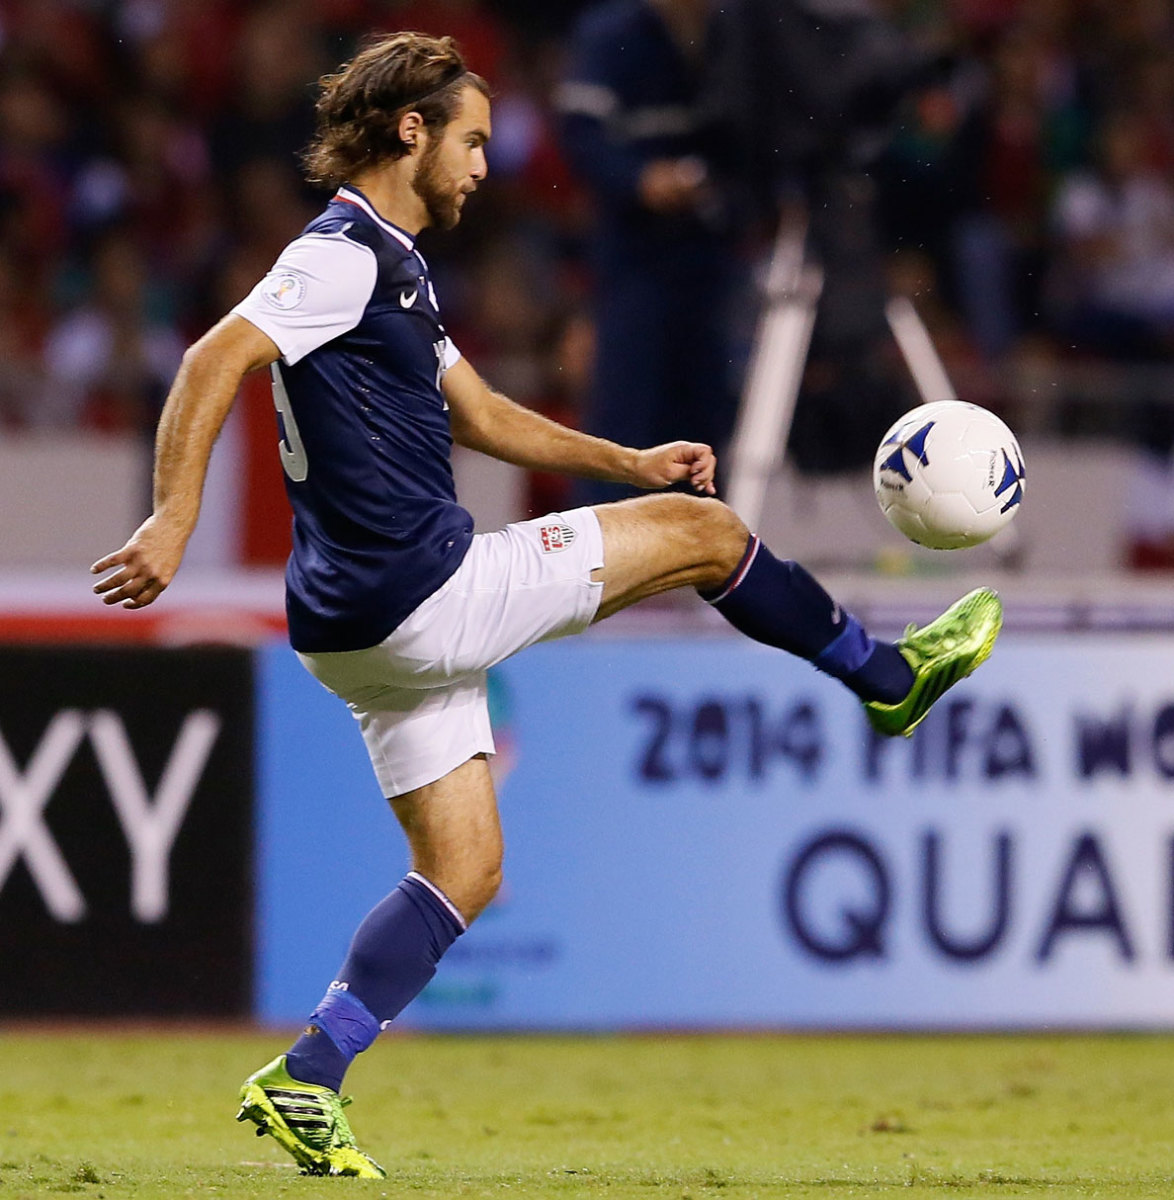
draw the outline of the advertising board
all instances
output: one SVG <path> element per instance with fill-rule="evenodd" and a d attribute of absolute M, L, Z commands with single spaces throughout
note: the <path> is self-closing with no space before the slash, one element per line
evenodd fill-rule
<path fill-rule="evenodd" d="M 252 867 L 253 709 L 251 656 L 242 650 L 0 646 L 0 908 L 0 1014 L 21 1016 L 80 1015 L 245 1015 L 252 1005 Z"/>
<path fill-rule="evenodd" d="M 1080 638 L 1006 636 L 988 666 L 950 693 L 910 741 L 875 738 L 853 697 L 800 661 L 733 639 L 655 642 L 594 637 L 536 647 L 496 670 L 494 683 L 499 789 L 507 843 L 506 882 L 499 899 L 450 951 L 433 983 L 404 1016 L 406 1023 L 439 1028 L 789 1027 L 906 1028 L 1171 1026 L 1174 1016 L 1174 646 L 1157 636 L 1096 635 Z M 309 809 L 332 813 L 308 863 L 287 874 L 270 859 L 295 852 L 279 838 L 262 848 L 261 1014 L 273 1021 L 301 1020 L 339 964 L 352 927 L 406 867 L 398 833 L 379 796 L 346 708 L 325 694 L 308 701 L 296 662 L 276 650 L 266 665 L 263 822 L 304 828 Z M 336 922 L 305 947 L 295 915 L 298 890 L 333 891 Z"/>

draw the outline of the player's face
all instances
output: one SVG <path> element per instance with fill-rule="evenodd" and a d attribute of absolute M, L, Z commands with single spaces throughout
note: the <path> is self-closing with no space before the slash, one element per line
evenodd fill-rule
<path fill-rule="evenodd" d="M 459 222 L 465 199 L 488 173 L 484 147 L 491 133 L 489 101 L 479 90 L 471 86 L 464 89 L 458 111 L 442 132 L 430 139 L 421 156 L 411 185 L 426 207 L 431 224 L 442 229 L 451 229 Z"/>

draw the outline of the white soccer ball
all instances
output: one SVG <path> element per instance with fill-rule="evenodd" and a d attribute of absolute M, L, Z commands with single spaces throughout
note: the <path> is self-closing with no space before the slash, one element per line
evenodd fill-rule
<path fill-rule="evenodd" d="M 955 549 L 979 545 L 1004 528 L 1020 509 L 1024 493 L 1025 477 L 1022 453 L 1012 432 L 1000 418 L 978 406 L 955 399 L 922 405 L 899 418 L 882 440 L 874 461 L 873 481 L 881 510 L 894 527 L 915 543 L 935 549 Z"/>

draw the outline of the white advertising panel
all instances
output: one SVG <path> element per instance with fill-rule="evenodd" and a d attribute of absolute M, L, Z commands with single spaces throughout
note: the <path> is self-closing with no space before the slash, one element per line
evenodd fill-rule
<path fill-rule="evenodd" d="M 500 668 L 495 681 L 500 791 L 508 848 L 503 896 L 453 949 L 406 1021 L 439 1027 L 1160 1027 L 1174 1025 L 1174 643 L 1162 637 L 1004 637 L 990 663 L 948 695 L 910 741 L 875 738 L 851 695 L 801 662 L 739 640 L 633 641 L 592 638 L 537 647 Z M 264 1016 L 301 1019 L 284 976 L 282 946 L 263 946 Z M 305 779 L 307 745 L 286 749 L 300 767 L 263 804 L 288 808 Z M 363 899 L 370 904 L 393 882 L 383 855 Z M 340 867 L 363 895 L 363 855 L 350 849 Z M 321 971 L 327 980 L 345 948 L 346 928 Z M 285 948 L 305 969 L 304 939 Z M 282 674 L 283 705 L 299 704 Z"/>

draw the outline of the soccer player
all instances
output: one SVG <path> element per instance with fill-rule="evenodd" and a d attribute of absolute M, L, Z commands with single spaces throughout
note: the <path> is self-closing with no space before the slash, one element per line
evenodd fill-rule
<path fill-rule="evenodd" d="M 416 234 L 427 226 L 452 229 L 486 172 L 485 146 L 491 131 L 487 86 L 468 70 L 451 40 L 401 32 L 371 41 L 350 63 L 322 80 L 317 133 L 307 157 L 310 176 L 338 190 L 244 301 L 187 351 L 162 414 L 157 441 L 153 511 L 123 547 L 93 565 L 104 602 L 134 609 L 153 603 L 173 578 L 195 524 L 211 447 L 246 372 L 269 367 L 280 424 L 280 452 L 294 514 L 293 550 L 286 573 L 290 641 L 309 671 L 347 703 L 358 721 L 378 779 L 408 839 L 413 869 L 360 924 L 341 967 L 291 1049 L 245 1080 L 238 1117 L 274 1137 L 308 1174 L 382 1177 L 382 1168 L 356 1147 L 338 1092 L 346 1069 L 431 979 L 441 956 L 493 898 L 501 879 L 501 832 L 486 756 L 494 751 L 486 704 L 486 669 L 537 641 L 572 634 L 642 599 L 673 588 L 693 587 L 742 633 L 805 658 L 852 689 L 882 734 L 908 734 L 944 691 L 988 657 L 1001 624 L 1001 602 L 990 590 L 973 591 L 927 627 L 893 643 L 875 640 L 797 563 L 776 559 L 713 494 L 714 455 L 708 445 L 682 441 L 637 450 L 572 431 L 515 404 L 486 385 L 447 337 Z M 477 536 L 454 494 L 449 455 L 452 441 L 518 465 L 660 488 L 683 480 L 698 494 L 666 493 L 555 514 Z"/>

